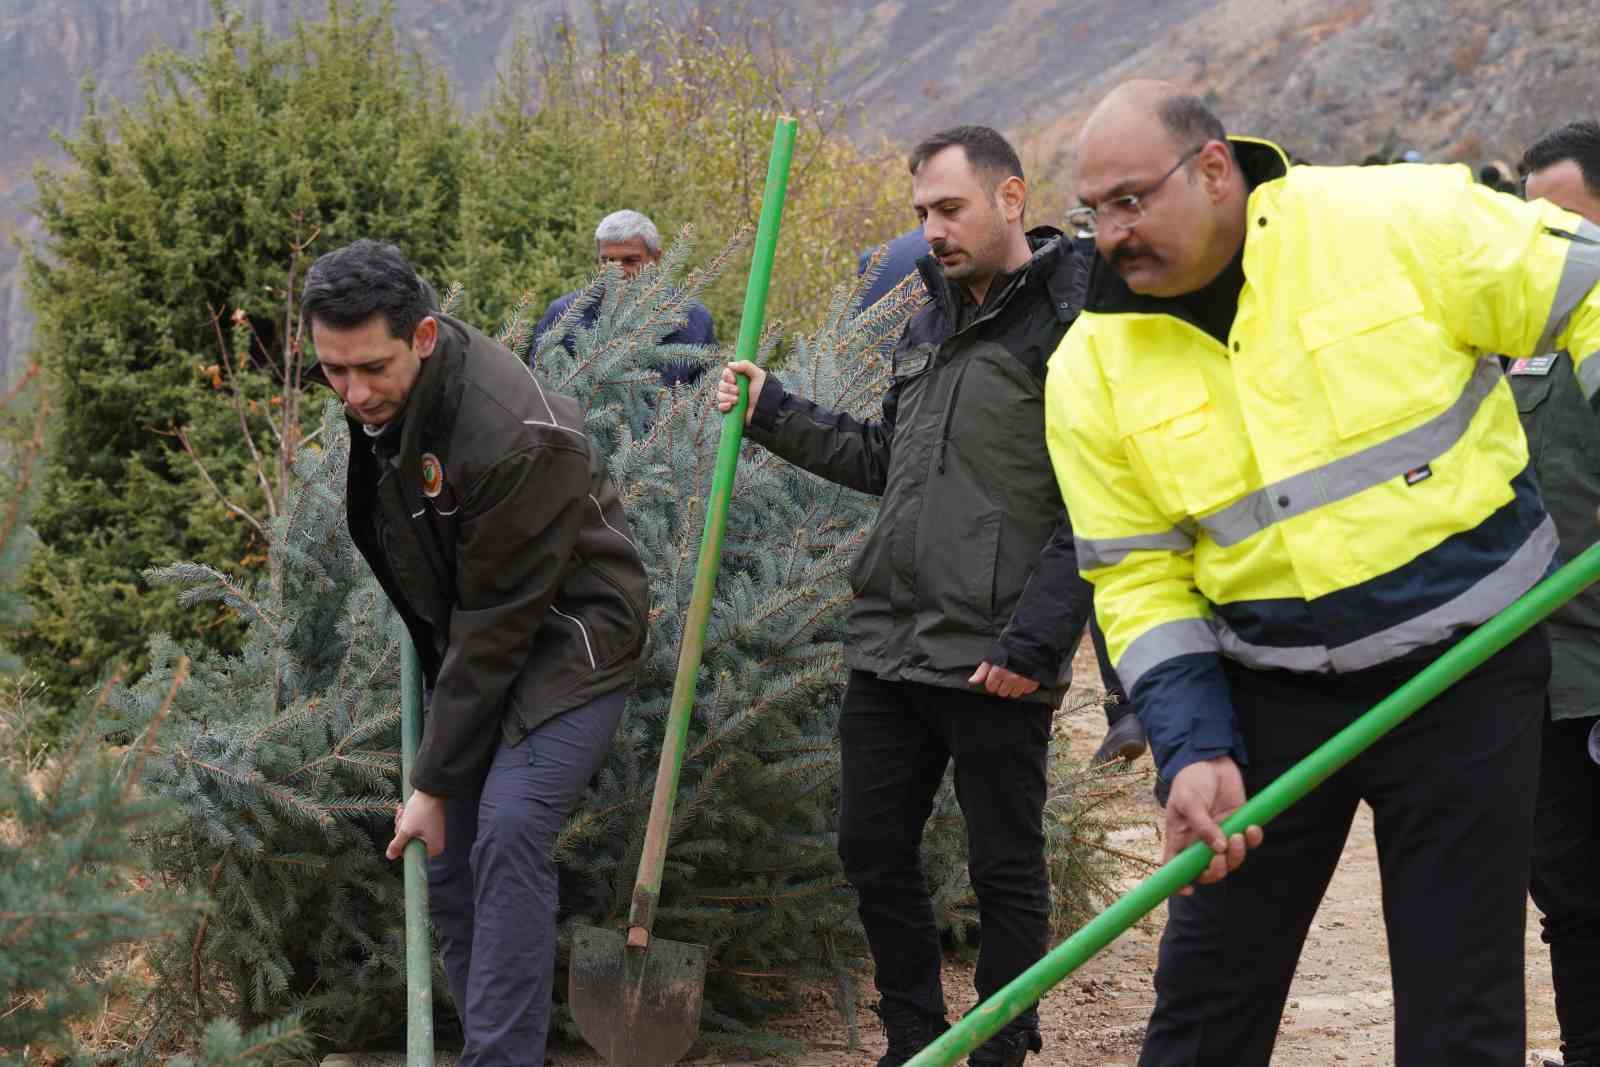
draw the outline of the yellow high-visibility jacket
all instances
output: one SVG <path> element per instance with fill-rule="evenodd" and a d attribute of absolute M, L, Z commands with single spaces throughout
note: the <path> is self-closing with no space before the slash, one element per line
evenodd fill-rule
<path fill-rule="evenodd" d="M 1219 656 L 1248 666 L 1306 672 L 1357 672 L 1448 640 L 1499 612 L 1548 572 L 1556 552 L 1556 534 L 1540 500 L 1515 404 L 1493 354 L 1530 355 L 1566 348 L 1592 404 L 1600 382 L 1600 229 L 1543 201 L 1531 204 L 1477 186 L 1465 166 L 1294 167 L 1270 144 L 1238 138 L 1234 149 L 1251 183 L 1238 308 L 1225 345 L 1186 318 L 1181 303 L 1136 295 L 1097 258 L 1086 308 L 1050 361 L 1046 387 L 1048 445 L 1113 662 L 1147 726 L 1159 765 L 1169 777 L 1193 761 L 1229 753 L 1243 760 Z"/>

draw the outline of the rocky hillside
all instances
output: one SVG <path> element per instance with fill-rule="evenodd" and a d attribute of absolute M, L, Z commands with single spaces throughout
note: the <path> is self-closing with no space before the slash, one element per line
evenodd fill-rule
<path fill-rule="evenodd" d="M 1528 140 L 1553 125 L 1600 108 L 1600 23 L 1582 5 L 1546 0 L 1129 0 L 1114 4 L 1076 0 L 997 0 L 981 5 L 945 0 L 819 0 L 803 7 L 778 0 L 745 0 L 750 11 L 770 14 L 793 40 L 831 40 L 839 52 L 836 92 L 863 105 L 859 136 L 903 141 L 952 121 L 979 121 L 1001 126 L 1025 142 L 1063 188 L 1070 182 L 1072 130 L 1108 87 L 1132 75 L 1159 75 L 1212 93 L 1229 127 L 1276 138 L 1302 157 L 1317 161 L 1353 160 L 1379 148 L 1416 148 L 1430 159 L 1514 160 Z M 59 159 L 50 132 L 73 129 L 83 114 L 82 79 L 93 76 L 101 100 L 127 99 L 138 92 L 139 58 L 160 44 L 183 48 L 213 19 L 211 0 L 0 0 L 0 220 L 0 226 L 25 241 L 38 235 L 27 216 L 33 163 Z M 392 0 L 397 22 L 419 49 L 452 72 L 464 107 L 476 104 L 517 32 L 544 29 L 566 12 L 586 26 L 594 5 L 576 0 Z M 0 370 L 27 348 L 28 321 L 11 247 L 0 248 Z M 246 12 L 282 26 L 299 10 L 320 11 L 320 0 L 242 0 Z M 732 6 L 696 0 L 696 11 Z"/>

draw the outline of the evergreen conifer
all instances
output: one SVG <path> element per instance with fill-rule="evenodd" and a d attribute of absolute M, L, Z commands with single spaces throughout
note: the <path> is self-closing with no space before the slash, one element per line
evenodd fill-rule
<path fill-rule="evenodd" d="M 180 585 L 185 607 L 219 601 L 246 621 L 246 643 L 234 657 L 194 648 L 194 671 L 148 759 L 147 781 L 182 805 L 183 817 L 154 840 L 154 864 L 173 884 L 214 897 L 216 911 L 194 922 L 160 960 L 167 1021 L 223 1010 L 249 1023 L 296 1007 L 328 1038 L 347 1048 L 390 1038 L 403 1018 L 399 872 L 380 858 L 396 793 L 397 633 L 393 613 L 345 533 L 342 494 L 348 436 L 336 403 L 327 404 L 321 429 L 299 457 L 292 501 L 273 522 L 269 574 L 249 590 L 218 569 L 190 563 L 150 572 L 152 579 Z M 838 774 L 836 719 L 846 674 L 840 650 L 850 566 L 875 511 L 875 500 L 817 479 L 752 445 L 739 463 L 656 923 L 658 935 L 711 946 L 704 1032 L 711 1043 L 778 1048 L 755 1024 L 803 983 L 830 982 L 850 1019 L 865 953 L 851 893 L 840 872 L 834 835 Z M 533 354 L 553 388 L 579 398 L 622 499 L 651 581 L 650 635 L 644 664 L 608 761 L 560 837 L 563 941 L 574 923 L 616 926 L 626 919 L 691 587 L 720 424 L 710 401 L 716 375 L 666 390 L 651 367 L 662 355 L 714 362 L 724 354 L 660 346 L 733 249 L 683 279 L 688 242 L 680 239 L 661 262 L 628 285 L 608 267 Z M 914 278 L 866 313 L 852 316 L 853 287 L 839 287 L 818 332 L 792 339 L 786 375 L 805 394 L 842 409 L 871 414 L 886 383 L 887 350 L 922 297 Z M 972 922 L 960 820 L 943 819 L 930 832 L 929 871 L 948 923 Z M 152 671 L 112 702 L 130 728 L 153 716 L 186 649 L 165 637 L 151 646 Z M 501 325 L 501 341 L 526 359 L 534 313 L 523 303 Z M 1063 794 L 1055 840 L 1076 850 L 1071 797 Z M 582 326 L 584 308 L 599 303 L 593 327 Z"/>
<path fill-rule="evenodd" d="M 109 987 L 98 970 L 105 957 L 120 946 L 139 941 L 156 941 L 202 910 L 201 902 L 189 895 L 164 892 L 148 884 L 129 839 L 163 817 L 169 805 L 140 791 L 147 750 L 188 670 L 186 662 L 176 663 L 171 690 L 150 717 L 144 734 L 120 759 L 91 735 L 92 716 L 67 744 L 48 751 L 38 743 L 36 689 L 24 680 L 8 686 L 0 698 L 0 1065 L 73 1057 L 80 1052 L 71 1026 L 98 1011 Z M 37 371 L 31 367 L 0 402 L 0 416 L 10 462 L 0 474 L 0 496 L 8 502 L 0 526 L 0 617 L 13 624 L 25 614 L 15 579 L 34 538 L 25 523 L 35 487 L 49 404 L 39 392 Z M 227 1020 L 212 1024 L 195 1054 L 173 1060 L 175 1067 L 247 1067 L 301 1052 L 307 1045 L 299 1021 L 292 1016 L 245 1033 Z"/>
<path fill-rule="evenodd" d="M 297 283 L 284 267 L 297 251 L 318 252 L 366 235 L 399 242 L 419 269 L 477 285 L 475 313 L 495 322 L 520 293 L 506 284 L 514 257 L 530 257 L 538 275 L 519 279 L 552 297 L 592 268 L 593 210 L 582 191 L 580 147 L 557 136 L 506 87 L 476 125 L 468 127 L 443 76 L 400 43 L 389 10 L 369 0 L 328 0 L 324 17 L 297 21 L 283 38 L 214 1 L 218 17 L 190 54 L 161 51 L 147 58 L 147 89 L 137 103 L 107 111 L 91 105 L 80 131 L 65 143 L 70 166 L 39 172 L 37 213 L 47 240 L 24 254 L 28 293 L 38 320 L 37 351 L 57 398 L 53 450 L 36 520 L 44 545 L 27 573 L 34 623 L 18 640 L 62 708 L 119 662 L 137 675 L 149 634 L 160 630 L 222 650 L 237 649 L 243 631 L 220 605 L 186 611 L 138 581 L 140 570 L 180 559 L 203 559 L 239 581 L 252 582 L 266 554 L 265 537 L 218 500 L 224 495 L 252 513 L 264 511 L 238 421 L 215 394 L 239 385 L 252 401 L 278 387 L 273 358 L 219 359 L 216 316 L 242 317 L 268 354 L 282 351 L 284 297 Z M 187 456 L 177 432 L 206 457 L 214 491 Z M 258 418 L 250 442 L 267 452 L 278 443 Z"/>

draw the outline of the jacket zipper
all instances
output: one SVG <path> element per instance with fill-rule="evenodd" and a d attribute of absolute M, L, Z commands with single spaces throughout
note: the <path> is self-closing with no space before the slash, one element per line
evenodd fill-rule
<path fill-rule="evenodd" d="M 937 473 L 944 474 L 946 467 L 946 457 L 955 408 L 970 361 L 970 356 L 963 364 L 953 388 L 943 420 L 937 464 Z M 1017 291 L 1026 286 L 1025 282 L 1004 293 L 1004 298 L 992 308 L 982 312 L 965 326 L 955 331 L 937 346 L 930 359 L 936 358 L 939 349 L 999 315 L 1016 296 Z"/>
<path fill-rule="evenodd" d="M 966 373 L 971 365 L 971 355 L 964 360 L 952 389 L 942 424 L 937 466 L 938 473 L 943 474 L 946 468 L 946 456 L 954 414 Z"/>

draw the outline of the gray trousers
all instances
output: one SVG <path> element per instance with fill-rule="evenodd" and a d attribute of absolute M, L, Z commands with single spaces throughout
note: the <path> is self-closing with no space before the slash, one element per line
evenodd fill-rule
<path fill-rule="evenodd" d="M 628 690 L 622 688 L 543 723 L 515 746 L 500 745 L 479 792 L 446 798 L 446 850 L 428 863 L 429 904 L 442 962 L 466 1034 L 460 1067 L 543 1067 L 552 1000 L 558 885 L 553 845 L 577 798 L 604 761 L 623 711 Z"/>

